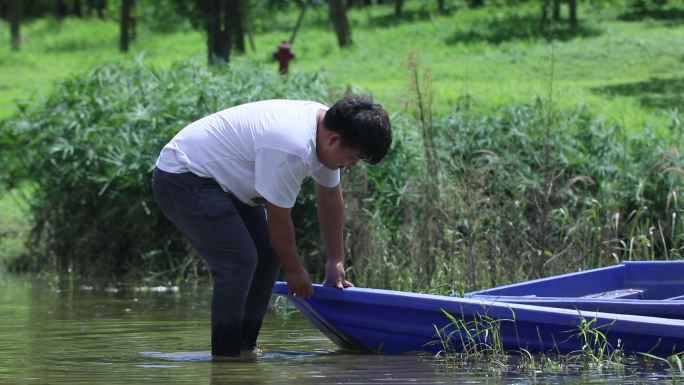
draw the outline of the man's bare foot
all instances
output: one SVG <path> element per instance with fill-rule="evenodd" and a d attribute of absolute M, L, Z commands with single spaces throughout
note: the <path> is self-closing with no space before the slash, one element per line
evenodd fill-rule
<path fill-rule="evenodd" d="M 219 362 L 246 362 L 256 360 L 262 353 L 260 348 L 256 347 L 254 349 L 248 350 L 241 350 L 240 355 L 236 356 L 222 355 L 216 355 L 212 356 L 212 361 Z"/>
<path fill-rule="evenodd" d="M 240 358 L 241 357 L 245 359 L 255 359 L 261 356 L 262 352 L 260 348 L 256 347 L 252 348 L 254 349 L 246 350 L 241 350 L 240 354 Z"/>

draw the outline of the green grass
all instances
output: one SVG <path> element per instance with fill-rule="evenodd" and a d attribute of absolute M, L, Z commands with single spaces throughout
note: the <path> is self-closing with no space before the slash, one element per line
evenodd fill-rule
<path fill-rule="evenodd" d="M 671 374 L 672 384 L 675 385 L 679 383 L 678 380 L 684 376 L 684 371 L 682 362 L 684 359 L 684 353 L 677 353 L 665 358 L 646 353 L 643 353 L 643 356 L 648 360 L 652 360 L 657 361 L 663 363 L 668 366 Z"/>
<path fill-rule="evenodd" d="M 106 63 L 121 63 L 134 60 L 138 57 L 143 57 L 146 62 L 165 67 L 174 62 L 191 58 L 204 61 L 205 54 L 204 40 L 201 34 L 195 32 L 164 34 L 153 34 L 141 27 L 137 40 L 128 54 L 121 54 L 118 50 L 118 25 L 113 21 L 94 19 L 79 19 L 67 18 L 61 23 L 51 19 L 43 19 L 22 26 L 22 47 L 20 52 L 12 52 L 9 48 L 9 28 L 5 22 L 0 22 L 0 92 L 0 119 L 10 116 L 16 109 L 17 102 L 22 103 L 34 96 L 46 96 L 56 83 L 70 76 L 86 72 L 93 67 Z"/>
<path fill-rule="evenodd" d="M 522 347 L 515 349 L 505 349 L 501 332 L 505 322 L 515 324 L 515 314 L 512 309 L 510 318 L 491 318 L 486 313 L 486 309 L 482 309 L 484 314 L 479 313 L 467 319 L 464 314 L 453 314 L 442 310 L 449 322 L 441 328 L 433 325 L 437 338 L 429 343 L 442 348 L 435 356 L 442 364 L 452 367 L 483 367 L 493 372 L 503 372 L 511 370 L 510 365 L 515 363 L 519 371 L 538 374 L 567 373 L 571 370 L 594 371 L 609 369 L 620 370 L 625 369 L 626 357 L 621 346 L 611 346 L 607 334 L 610 325 L 596 325 L 596 319 L 587 320 L 582 316 L 574 337 L 582 345 L 581 349 L 561 354 L 556 347 L 534 353 Z M 679 364 L 679 370 L 681 375 L 681 358 L 676 355 L 666 358 L 648 354 L 643 354 L 646 358 L 669 364 L 673 376 L 673 380 L 677 379 L 675 365 Z"/>
<path fill-rule="evenodd" d="M 597 12 L 586 23 L 600 31 L 598 35 L 550 43 L 543 39 L 505 41 L 499 44 L 492 44 L 480 39 L 469 43 L 451 42 L 453 36 L 462 31 L 476 30 L 493 17 L 488 14 L 491 10 L 457 12 L 449 16 L 435 16 L 425 20 L 395 25 L 385 29 L 370 28 L 370 20 L 391 12 L 390 8 L 381 8 L 368 15 L 353 12 L 355 46 L 348 51 L 335 48 L 332 35 L 310 30 L 303 31 L 295 45 L 295 52 L 299 55 L 293 67 L 305 71 L 323 70 L 329 72 L 334 81 L 370 90 L 381 100 L 395 108 L 401 108 L 409 89 L 406 65 L 410 51 L 418 52 L 423 68 L 429 68 L 434 83 L 436 110 L 442 115 L 465 94 L 470 95 L 476 106 L 492 107 L 517 102 L 529 102 L 539 95 L 547 97 L 553 84 L 552 96 L 561 108 L 569 108 L 578 103 L 586 103 L 600 114 L 625 124 L 631 129 L 639 129 L 646 123 L 663 124 L 664 115 L 660 110 L 642 105 L 639 93 L 610 95 L 597 91 L 609 86 L 637 84 L 653 79 L 668 79 L 681 83 L 684 76 L 684 46 L 680 44 L 684 37 L 684 28 L 667 26 L 657 23 L 629 23 L 616 21 L 614 9 Z M 273 45 L 281 36 L 271 32 L 261 38 Z M 679 96 L 676 106 L 683 110 L 683 99 Z M 502 23 L 506 23 L 506 17 L 501 14 Z M 579 15 L 587 18 L 586 12 Z"/>
<path fill-rule="evenodd" d="M 552 27 L 559 39 L 551 42 L 528 27 L 536 24 L 538 7 L 524 8 L 491 7 L 478 10 L 460 9 L 449 15 L 438 15 L 432 2 L 408 1 L 401 20 L 394 19 L 392 6 L 378 6 L 350 10 L 354 46 L 349 49 L 338 49 L 332 29 L 327 27 L 327 13 L 325 7 L 308 11 L 294 46 L 296 58 L 292 65 L 294 71 L 324 71 L 335 83 L 369 93 L 393 110 L 404 110 L 410 94 L 408 60 L 410 52 L 417 52 L 423 69 L 429 69 L 434 85 L 436 113 L 446 115 L 466 94 L 477 108 L 487 109 L 517 102 L 529 102 L 540 96 L 553 98 L 560 108 L 572 108 L 579 103 L 585 103 L 598 114 L 622 124 L 630 131 L 640 130 L 647 124 L 659 127 L 668 125 L 666 110 L 673 108 L 684 109 L 684 44 L 684 29 L 680 23 L 655 20 L 628 23 L 617 18 L 626 11 L 615 6 L 592 7 L 583 3 L 580 7 L 580 31 L 573 37 L 563 23 Z M 64 23 L 43 20 L 25 25 L 23 30 L 24 42 L 21 53 L 3 54 L 0 60 L 0 117 L 7 117 L 14 109 L 14 103 L 35 93 L 44 94 L 54 82 L 104 62 L 132 60 L 143 53 L 146 61 L 162 66 L 189 57 L 205 61 L 205 38 L 201 32 L 188 31 L 162 35 L 150 32 L 142 26 L 129 54 L 123 56 L 117 52 L 118 29 L 115 21 L 67 19 Z M 270 30 L 255 35 L 256 52 L 249 49 L 246 56 L 232 58 L 236 64 L 249 60 L 268 62 L 278 42 L 288 38 L 297 12 L 279 14 L 270 24 Z M 0 41 L 8 42 L 8 27 L 4 23 L 0 27 Z M 8 43 L 0 48 L 9 52 Z"/>
<path fill-rule="evenodd" d="M 364 285 L 407 290 L 446 287 L 475 288 L 612 263 L 619 258 L 638 259 L 682 255 L 681 209 L 674 197 L 681 195 L 681 159 L 676 149 L 681 141 L 681 115 L 666 116 L 670 109 L 684 110 L 683 10 L 668 20 L 621 22 L 622 8 L 590 8 L 582 3 L 579 31 L 571 34 L 564 23 L 550 26 L 557 40 L 549 40 L 536 30 L 537 7 L 458 10 L 450 15 L 437 15 L 434 2 L 408 1 L 403 19 L 395 20 L 390 6 L 355 9 L 350 12 L 355 46 L 345 50 L 338 49 L 324 7 L 310 11 L 296 41 L 294 71 L 307 74 L 323 71 L 336 84 L 371 93 L 394 114 L 395 140 L 393 155 L 376 168 L 361 167 L 345 178 L 349 207 L 351 277 Z M 167 77 L 150 76 L 153 92 L 140 104 L 147 120 L 130 118 L 128 105 L 136 104 L 138 75 L 127 78 L 136 66 L 121 68 L 121 82 L 102 82 L 111 71 L 100 68 L 100 75 L 84 75 L 94 65 L 135 61 L 142 55 L 147 63 L 164 68 L 189 57 L 203 64 L 206 60 L 205 40 L 201 32 L 153 33 L 142 24 L 129 55 L 118 54 L 116 21 L 66 19 L 61 25 L 52 19 L 25 24 L 22 52 L 0 52 L 0 119 L 16 111 L 15 101 L 49 93 L 55 83 L 76 74 L 86 83 L 79 89 L 73 80 L 56 89 L 56 96 L 46 103 L 37 103 L 22 117 L 13 120 L 14 128 L 35 130 L 19 137 L 31 146 L 13 145 L 14 161 L 31 156 L 31 170 L 21 174 L 35 183 L 41 175 L 50 181 L 44 185 L 62 189 L 67 177 L 97 180 L 91 163 L 67 160 L 62 169 L 75 171 L 55 176 L 47 162 L 57 149 L 48 143 L 74 143 L 75 148 L 96 150 L 67 133 L 85 122 L 79 114 L 95 119 L 86 125 L 117 136 L 130 126 L 148 133 L 151 126 L 173 131 L 194 117 L 247 98 L 244 91 L 234 79 L 223 85 L 218 79 L 244 75 L 254 83 L 280 84 L 271 54 L 277 43 L 289 36 L 296 12 L 279 14 L 267 27 L 255 24 L 257 50 L 232 58 L 239 72 L 219 68 L 202 82 L 175 67 Z M 435 103 L 422 103 L 438 112 L 434 125 L 413 120 L 417 97 L 410 85 L 413 71 L 430 71 Z M 301 93 L 276 94 L 314 98 L 340 91 L 318 76 L 289 76 Z M 318 250 L 319 235 L 313 217 L 302 211 L 300 225 L 308 250 Z M 120 148 L 134 160 L 143 154 L 153 160 L 156 146 L 130 147 L 124 139 Z M 124 198 L 149 199 L 147 178 L 142 187 Z M 0 222 L 0 231 L 24 222 L 16 215 Z M 217 101 L 201 112 L 189 99 Z M 110 97 L 105 103 L 91 103 L 87 97 L 104 93 Z M 421 59 L 420 69 L 407 66 L 413 52 Z M 434 162 L 442 170 L 433 178 L 425 178 Z M 8 26 L 0 24 L 0 41 L 8 41 Z M 250 71 L 265 62 L 274 72 Z M 101 143 L 99 156 L 108 157 L 107 143 Z M 622 217 L 619 228 L 611 220 L 617 212 Z M 664 133 L 671 123 L 673 137 L 653 133 Z M 84 221 L 65 218 L 67 223 L 86 223 L 94 217 Z M 128 215 L 124 217 L 144 221 L 145 216 Z M 118 215 L 115 210 L 104 210 L 102 215 Z M 67 187 L 64 197 L 77 196 Z M 145 170 L 148 160 L 134 166 Z M 107 206 L 95 201 L 93 210 Z M 131 173 L 130 178 L 142 178 L 142 173 Z M 100 223 L 121 223 L 108 218 Z M 435 155 L 438 162 L 423 161 Z M 57 195 L 60 206 L 67 200 Z M 66 161 L 68 151 L 57 162 Z M 504 105 L 506 110 L 490 111 Z"/>

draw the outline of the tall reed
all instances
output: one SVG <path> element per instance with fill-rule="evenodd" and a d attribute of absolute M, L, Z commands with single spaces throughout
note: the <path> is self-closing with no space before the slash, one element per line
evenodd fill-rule
<path fill-rule="evenodd" d="M 433 141 L 427 141 L 420 119 L 406 121 L 392 154 L 386 162 L 374 167 L 361 168 L 346 176 L 346 185 L 352 187 L 347 199 L 356 205 L 350 212 L 351 240 L 348 251 L 354 261 L 361 261 L 368 274 L 353 266 L 353 276 L 361 285 L 436 292 L 473 289 L 580 269 L 610 265 L 625 260 L 678 259 L 684 250 L 684 225 L 681 199 L 684 188 L 684 162 L 675 146 L 682 138 L 681 126 L 665 136 L 648 127 L 641 132 L 629 135 L 618 125 L 594 116 L 586 106 L 578 105 L 574 111 L 554 111 L 551 131 L 546 101 L 541 99 L 535 104 L 509 106 L 485 116 L 461 109 L 440 120 L 432 121 Z M 430 177 L 426 167 L 431 157 L 435 154 L 439 172 L 437 178 Z M 434 234 L 430 248 L 425 248 L 426 234 Z M 361 238 L 365 240 L 361 246 L 354 242 L 354 237 Z M 434 145 L 434 150 L 416 149 Z M 426 186 L 437 181 L 438 188 Z M 434 191 L 428 200 L 425 191 Z M 361 180 L 364 188 L 355 188 Z"/>
<path fill-rule="evenodd" d="M 646 127 L 637 134 L 627 134 L 618 124 L 606 121 L 581 104 L 572 110 L 549 110 L 551 101 L 541 98 L 536 103 L 510 105 L 495 111 L 481 111 L 469 101 L 445 117 L 433 118 L 431 112 L 429 80 L 416 59 L 409 69 L 415 96 L 411 114 L 393 112 L 394 144 L 386 159 L 377 166 L 360 165 L 343 173 L 347 220 L 345 244 L 350 276 L 357 285 L 439 293 L 462 292 L 529 278 L 613 264 L 622 260 L 678 259 L 684 252 L 684 208 L 680 202 L 684 191 L 684 163 L 679 149 L 684 133 L 681 114 L 673 110 L 668 128 Z M 105 66 L 64 82 L 45 100 L 29 106 L 0 127 L 4 184 L 27 182 L 35 189 L 31 202 L 34 229 L 30 255 L 14 263 L 17 268 L 59 272 L 75 275 L 177 280 L 203 274 L 204 267 L 172 226 L 161 216 L 154 203 L 149 186 L 149 172 L 160 149 L 184 124 L 216 110 L 251 100 L 280 97 L 331 101 L 341 95 L 318 75 L 293 74 L 284 78 L 260 68 L 220 68 L 212 71 L 194 63 L 180 63 L 165 71 L 140 64 L 126 67 Z M 307 183 L 293 212 L 301 254 L 315 279 L 320 278 L 325 258 L 316 220 L 313 187 Z"/>

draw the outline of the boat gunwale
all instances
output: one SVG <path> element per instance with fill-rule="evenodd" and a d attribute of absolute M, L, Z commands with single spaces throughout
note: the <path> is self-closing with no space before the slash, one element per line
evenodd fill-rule
<path fill-rule="evenodd" d="M 514 312 L 518 321 L 532 321 L 535 315 L 541 313 L 553 317 L 557 322 L 551 323 L 558 325 L 567 324 L 568 316 L 579 319 L 595 319 L 608 322 L 617 321 L 626 326 L 625 322 L 631 324 L 654 324 L 682 329 L 674 336 L 679 336 L 684 330 L 684 320 L 651 316 L 568 309 L 472 298 L 464 298 L 431 294 L 405 292 L 382 289 L 358 288 L 358 287 L 342 289 L 314 284 L 314 294 L 310 300 L 315 301 L 337 301 L 409 309 L 434 311 L 438 309 L 451 312 L 450 308 L 456 304 L 464 310 L 471 306 L 475 308 L 480 307 L 497 312 Z M 287 296 L 292 301 L 309 301 L 309 299 Z M 276 287 L 280 285 L 286 287 L 284 282 L 277 282 Z M 422 300 L 420 301 L 406 301 L 407 298 Z M 281 291 L 274 294 L 287 295 Z M 377 300 L 382 296 L 382 304 Z M 446 306 L 435 307 L 441 304 Z M 550 322 L 547 318 L 544 322 Z"/>

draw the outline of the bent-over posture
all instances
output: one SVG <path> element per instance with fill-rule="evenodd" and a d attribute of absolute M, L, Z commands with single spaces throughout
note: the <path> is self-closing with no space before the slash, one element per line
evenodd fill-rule
<path fill-rule="evenodd" d="M 387 114 L 381 106 L 363 98 L 345 97 L 329 108 L 314 101 L 268 100 L 244 104 L 209 115 L 185 127 L 162 149 L 153 174 L 153 191 L 161 210 L 178 228 L 209 265 L 214 284 L 211 311 L 211 343 L 213 356 L 254 356 L 256 341 L 281 264 L 291 295 L 308 297 L 314 292 L 309 276 L 299 259 L 290 213 L 304 180 L 311 175 L 315 183 L 318 216 L 327 255 L 324 284 L 340 288 L 354 286 L 346 280 L 343 259 L 343 202 L 340 184 L 340 168 L 355 165 L 360 159 L 375 164 L 384 158 L 391 144 L 391 125 Z"/>

